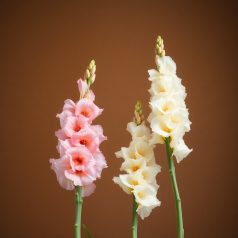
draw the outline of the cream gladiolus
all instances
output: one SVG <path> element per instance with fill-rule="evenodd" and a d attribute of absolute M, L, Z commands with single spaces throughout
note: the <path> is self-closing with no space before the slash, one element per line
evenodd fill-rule
<path fill-rule="evenodd" d="M 149 92 L 151 96 L 149 106 L 150 104 L 151 112 L 148 118 L 153 133 L 149 142 L 150 145 L 161 144 L 165 144 L 167 159 L 168 160 L 169 174 L 171 179 L 171 183 L 174 195 L 176 212 L 177 228 L 177 238 L 184 238 L 184 234 L 182 210 L 182 204 L 177 183 L 174 161 L 174 156 L 178 163 L 188 156 L 191 151 L 185 143 L 183 138 L 186 132 L 189 132 L 191 123 L 189 119 L 189 113 L 185 103 L 186 96 L 187 96 L 185 88 L 182 84 L 182 80 L 176 75 L 176 65 L 172 58 L 168 56 L 165 56 L 165 52 L 163 40 L 159 35 L 156 42 L 156 61 L 157 69 L 148 70 L 149 76 L 148 80 L 151 81 L 151 86 Z M 147 188 L 136 193 L 138 197 L 145 198 L 145 201 L 150 200 L 150 195 L 154 192 Z M 144 206 L 142 208 L 138 207 L 140 213 L 146 216 L 152 208 Z M 148 197 L 144 195 L 148 193 Z"/>
<path fill-rule="evenodd" d="M 129 147 L 122 147 L 121 150 L 115 153 L 117 158 L 121 158 L 124 160 L 121 166 L 120 170 L 126 173 L 113 178 L 113 181 L 121 187 L 125 192 L 129 194 L 133 194 L 135 201 L 138 205 L 137 210 L 136 210 L 142 219 L 150 215 L 152 209 L 160 205 L 160 201 L 156 198 L 157 191 L 159 187 L 156 182 L 156 176 L 161 171 L 161 167 L 155 163 L 154 149 L 154 144 L 150 143 L 152 138 L 151 135 L 150 130 L 141 119 L 138 120 L 142 123 L 130 122 L 128 123 L 127 128 L 128 132 L 132 135 L 132 140 Z"/>
<path fill-rule="evenodd" d="M 149 80 L 152 81 L 149 91 L 151 98 L 150 102 L 151 112 L 148 118 L 149 123 L 150 121 L 151 128 L 154 134 L 152 137 L 151 144 L 156 143 L 164 143 L 166 137 L 171 139 L 170 145 L 173 150 L 173 154 L 178 162 L 184 159 L 192 150 L 187 147 L 184 142 L 183 138 L 184 134 L 190 130 L 191 123 L 189 119 L 189 113 L 185 103 L 186 94 L 185 87 L 181 84 L 181 79 L 177 77 L 176 72 L 176 65 L 172 58 L 168 56 L 160 56 L 156 55 L 156 62 L 158 70 L 153 69 L 148 71 L 149 75 Z"/>

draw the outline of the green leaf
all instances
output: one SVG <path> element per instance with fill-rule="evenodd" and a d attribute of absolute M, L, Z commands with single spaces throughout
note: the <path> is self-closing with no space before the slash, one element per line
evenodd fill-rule
<path fill-rule="evenodd" d="M 89 230 L 85 224 L 83 224 L 83 229 L 84 229 L 86 233 L 88 238 L 93 238 L 92 232 Z"/>

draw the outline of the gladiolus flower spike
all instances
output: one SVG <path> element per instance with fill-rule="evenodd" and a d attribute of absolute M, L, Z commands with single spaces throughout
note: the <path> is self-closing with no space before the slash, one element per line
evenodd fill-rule
<path fill-rule="evenodd" d="M 115 153 L 117 158 L 122 158 L 123 160 L 120 170 L 125 172 L 117 177 L 113 177 L 113 181 L 117 184 L 128 194 L 133 194 L 133 214 L 132 237 L 135 238 L 137 237 L 137 227 L 138 221 L 137 214 L 143 219 L 149 216 L 153 208 L 154 208 L 160 205 L 160 201 L 156 198 L 157 192 L 159 187 L 156 182 L 156 177 L 162 168 L 156 164 L 153 150 L 154 146 L 153 144 L 150 144 L 151 136 L 150 130 L 145 124 L 143 117 L 141 103 L 137 102 L 135 106 L 134 117 L 133 122 L 128 122 L 127 129 L 132 137 L 132 141 L 130 142 L 129 147 L 122 147 L 121 150 Z"/>
<path fill-rule="evenodd" d="M 149 81 L 151 81 L 151 88 L 148 90 L 151 96 L 150 103 L 151 112 L 148 118 L 153 134 L 152 137 L 152 143 L 156 144 L 157 143 L 166 145 L 166 149 L 169 168 L 176 205 L 178 238 L 184 238 L 183 222 L 181 201 L 177 184 L 173 157 L 175 157 L 178 163 L 188 156 L 192 149 L 189 149 L 185 143 L 183 137 L 186 132 L 190 131 L 190 127 L 191 123 L 189 119 L 189 113 L 185 103 L 186 93 L 185 87 L 183 86 L 180 78 L 176 74 L 176 65 L 172 58 L 165 55 L 163 39 L 159 36 L 156 42 L 156 56 L 155 58 L 157 69 L 152 69 L 148 71 L 149 75 Z"/>
<path fill-rule="evenodd" d="M 107 167 L 106 161 L 99 147 L 102 142 L 107 139 L 103 134 L 102 126 L 92 124 L 95 118 L 96 118 L 104 111 L 94 104 L 95 96 L 90 87 L 95 81 L 96 73 L 96 65 L 93 59 L 86 70 L 84 78 L 77 81 L 80 95 L 80 99 L 75 102 L 70 99 L 65 100 L 62 112 L 56 116 L 60 119 L 60 129 L 55 134 L 58 139 L 57 151 L 59 152 L 60 159 L 50 159 L 51 167 L 55 173 L 60 186 L 67 190 L 76 190 L 76 212 L 75 235 L 76 238 L 81 238 L 81 218 L 82 198 L 91 195 L 96 188 L 95 183 L 96 180 L 101 177 L 102 170 Z"/>

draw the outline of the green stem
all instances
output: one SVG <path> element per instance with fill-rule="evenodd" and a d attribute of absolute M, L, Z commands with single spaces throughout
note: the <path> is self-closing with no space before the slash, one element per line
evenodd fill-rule
<path fill-rule="evenodd" d="M 76 192 L 75 196 L 76 202 L 76 213 L 75 230 L 75 238 L 81 238 L 81 220 L 82 206 L 83 202 L 82 195 L 82 191 L 80 187 L 81 186 L 76 186 Z"/>
<path fill-rule="evenodd" d="M 179 193 L 178 187 L 176 179 L 176 175 L 174 163 L 172 155 L 173 153 L 172 147 L 171 149 L 170 144 L 170 137 L 165 139 L 166 149 L 167 156 L 169 167 L 169 171 L 172 184 L 176 208 L 177 229 L 177 237 L 180 238 L 184 238 L 183 218 L 182 214 L 182 210 L 181 199 Z"/>
<path fill-rule="evenodd" d="M 138 218 L 137 211 L 136 211 L 138 207 L 138 205 L 136 201 L 135 202 L 135 198 L 133 194 L 133 211 L 132 226 L 132 238 L 137 238 L 137 232 L 138 222 Z"/>

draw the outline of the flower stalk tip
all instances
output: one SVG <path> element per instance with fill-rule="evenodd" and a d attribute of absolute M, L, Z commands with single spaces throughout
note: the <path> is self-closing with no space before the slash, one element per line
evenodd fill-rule
<path fill-rule="evenodd" d="M 156 56 L 157 54 L 160 58 L 161 57 L 165 56 L 165 52 L 163 40 L 161 36 L 158 36 L 156 43 Z"/>
<path fill-rule="evenodd" d="M 88 66 L 85 73 L 84 78 L 86 81 L 89 87 L 94 83 L 96 75 L 95 73 L 96 71 L 96 65 L 95 60 L 91 60 L 91 61 Z"/>
<path fill-rule="evenodd" d="M 142 110 L 142 105 L 140 101 L 137 101 L 136 105 L 135 103 L 134 117 L 134 121 L 137 125 L 141 125 L 144 120 L 144 118 Z"/>

